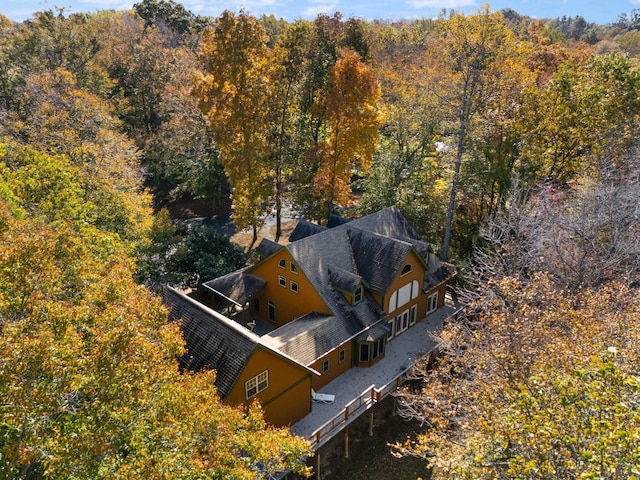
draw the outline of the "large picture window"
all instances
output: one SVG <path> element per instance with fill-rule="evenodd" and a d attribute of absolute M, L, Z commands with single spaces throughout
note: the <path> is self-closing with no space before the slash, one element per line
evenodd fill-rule
<path fill-rule="evenodd" d="M 268 388 L 268 370 L 266 370 L 253 377 L 245 382 L 246 395 L 246 399 L 248 400 L 267 388 Z"/>

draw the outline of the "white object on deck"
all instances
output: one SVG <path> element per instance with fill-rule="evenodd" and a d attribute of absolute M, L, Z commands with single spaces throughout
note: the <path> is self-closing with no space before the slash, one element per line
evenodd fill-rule
<path fill-rule="evenodd" d="M 329 394 L 325 394 L 314 392 L 316 391 L 312 389 L 312 399 L 314 402 L 329 403 L 333 403 L 335 399 L 335 395 Z"/>

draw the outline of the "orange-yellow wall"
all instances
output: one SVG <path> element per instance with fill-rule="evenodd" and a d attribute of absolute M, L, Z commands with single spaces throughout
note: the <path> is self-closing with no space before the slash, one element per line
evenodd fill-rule
<path fill-rule="evenodd" d="M 257 398 L 263 406 L 266 422 L 276 426 L 285 426 L 296 422 L 311 412 L 311 372 L 292 362 L 262 347 L 258 346 L 247 365 L 229 394 L 227 400 L 229 404 L 251 403 Z M 268 387 L 250 400 L 246 400 L 245 382 L 260 373 L 268 369 Z"/>
<path fill-rule="evenodd" d="M 315 390 L 318 390 L 351 368 L 353 355 L 352 350 L 353 341 L 348 341 L 311 365 L 310 368 L 322 374 L 322 368 L 324 360 L 329 359 L 329 371 L 326 373 L 319 376 L 314 375 L 312 379 L 312 385 Z M 345 358 L 343 362 L 339 364 L 339 353 L 343 348 L 345 351 Z"/>
<path fill-rule="evenodd" d="M 255 312 L 251 304 L 252 314 L 268 322 L 268 304 L 269 300 L 274 302 L 276 310 L 276 321 L 275 326 L 279 327 L 295 319 L 311 312 L 331 314 L 328 308 L 299 267 L 297 273 L 293 273 L 290 268 L 292 259 L 287 249 L 283 249 L 253 268 L 250 273 L 266 280 L 267 284 L 260 298 L 260 312 Z M 279 285 L 278 280 L 280 274 L 288 280 L 286 288 Z M 293 279 L 298 285 L 298 293 L 293 292 L 290 287 L 290 283 Z M 278 263 L 283 257 L 286 261 L 286 268 L 280 267 Z"/>
<path fill-rule="evenodd" d="M 424 314 L 426 310 L 426 298 L 422 299 L 424 295 L 422 293 L 415 299 L 397 309 L 390 311 L 389 301 L 392 293 L 405 285 L 417 280 L 420 290 L 424 283 L 425 267 L 415 252 L 411 251 L 408 256 L 403 266 L 408 263 L 412 265 L 412 271 L 404 276 L 400 276 L 400 272 L 396 277 L 391 284 L 385 297 L 385 302 L 384 309 L 390 316 L 394 316 L 405 310 L 418 301 L 423 301 L 425 305 L 425 309 L 418 308 L 418 318 L 425 315 Z"/>

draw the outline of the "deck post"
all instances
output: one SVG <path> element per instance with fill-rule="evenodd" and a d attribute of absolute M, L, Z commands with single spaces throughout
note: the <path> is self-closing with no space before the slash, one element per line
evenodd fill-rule
<path fill-rule="evenodd" d="M 348 459 L 349 457 L 349 426 L 346 426 L 345 429 L 345 458 Z"/>
<path fill-rule="evenodd" d="M 316 478 L 317 480 L 321 480 L 321 470 L 320 472 L 321 461 L 320 450 L 318 449 L 316 453 Z"/>
<path fill-rule="evenodd" d="M 373 404 L 370 410 L 370 417 L 369 436 L 372 437 L 373 437 L 373 433 L 374 417 L 374 407 Z"/>

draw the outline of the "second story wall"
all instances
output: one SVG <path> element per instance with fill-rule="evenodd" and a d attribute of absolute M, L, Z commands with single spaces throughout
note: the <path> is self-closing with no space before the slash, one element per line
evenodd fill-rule
<path fill-rule="evenodd" d="M 425 272 L 425 265 L 414 251 L 411 250 L 401 270 L 391 284 L 384 298 L 384 308 L 388 315 L 387 320 L 391 328 L 391 332 L 388 336 L 389 340 L 404 332 L 417 322 L 425 317 L 427 313 L 427 297 L 423 291 Z"/>
<path fill-rule="evenodd" d="M 251 273 L 266 280 L 267 284 L 262 294 L 250 306 L 252 314 L 279 327 L 295 319 L 311 312 L 330 314 L 330 311 L 307 278 L 286 249 L 282 249 L 252 269 Z"/>

